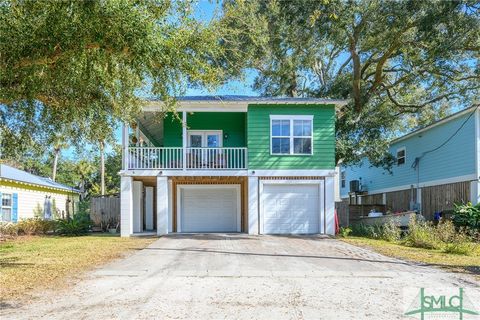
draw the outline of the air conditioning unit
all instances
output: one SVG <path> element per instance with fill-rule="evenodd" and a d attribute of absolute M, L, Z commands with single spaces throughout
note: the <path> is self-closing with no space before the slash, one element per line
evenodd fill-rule
<path fill-rule="evenodd" d="M 360 189 L 360 184 L 359 180 L 354 180 L 350 181 L 350 192 L 358 192 L 362 191 Z"/>

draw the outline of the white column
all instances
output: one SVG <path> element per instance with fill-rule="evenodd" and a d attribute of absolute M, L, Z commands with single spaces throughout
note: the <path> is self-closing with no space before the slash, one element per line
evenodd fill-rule
<path fill-rule="evenodd" d="M 187 143 L 187 114 L 184 110 L 182 113 L 182 148 L 183 153 L 182 162 L 182 167 L 184 171 L 186 171 L 187 155 L 187 149 L 186 151 Z"/>
<path fill-rule="evenodd" d="M 471 195 L 470 198 L 470 202 L 474 205 L 478 204 L 480 201 L 480 181 L 476 180 L 478 181 L 471 181 L 470 186 L 470 191 Z"/>
<path fill-rule="evenodd" d="M 386 205 L 387 203 L 387 195 L 388 194 L 384 193 L 382 195 L 382 204 Z"/>
<path fill-rule="evenodd" d="M 128 170 L 128 161 L 129 157 L 128 153 L 129 139 L 129 128 L 128 124 L 124 121 L 122 128 L 122 169 L 124 170 Z"/>
<path fill-rule="evenodd" d="M 154 200 L 153 202 L 154 192 L 154 188 L 152 187 L 145 187 L 145 229 L 150 231 L 154 229 L 153 219 L 154 215 L 154 210 L 153 206 Z"/>
<path fill-rule="evenodd" d="M 157 177 L 157 235 L 161 235 L 168 234 L 169 218 L 169 210 L 170 202 L 169 204 L 168 181 L 168 177 Z"/>
<path fill-rule="evenodd" d="M 248 177 L 248 234 L 259 234 L 259 219 L 258 204 L 259 198 L 258 200 L 259 195 L 258 184 L 258 177 Z"/>
<path fill-rule="evenodd" d="M 325 179 L 325 213 L 326 233 L 330 235 L 335 235 L 335 227 L 334 210 L 335 206 L 334 185 L 334 177 L 328 176 Z"/>
<path fill-rule="evenodd" d="M 133 181 L 132 194 L 132 209 L 133 207 L 132 214 L 132 227 L 133 233 L 138 233 L 143 232 L 143 181 Z"/>
<path fill-rule="evenodd" d="M 132 224 L 133 202 L 132 200 L 133 196 L 132 189 L 133 177 L 123 176 L 121 178 L 121 188 L 120 192 L 121 202 L 121 237 L 129 237 L 132 233 Z"/>
<path fill-rule="evenodd" d="M 416 200 L 417 208 L 420 212 L 422 208 L 422 188 L 417 188 L 416 191 Z"/>
<path fill-rule="evenodd" d="M 168 233 L 172 233 L 173 231 L 173 194 L 172 189 L 173 191 L 173 185 L 172 180 L 168 180 L 168 198 L 170 206 L 169 204 L 168 208 Z"/>

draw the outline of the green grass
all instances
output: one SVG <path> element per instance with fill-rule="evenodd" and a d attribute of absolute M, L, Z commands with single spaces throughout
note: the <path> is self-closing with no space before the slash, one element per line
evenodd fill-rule
<path fill-rule="evenodd" d="M 151 243 L 155 239 L 147 238 L 122 238 L 111 235 L 88 235 L 90 236 L 72 237 L 44 236 L 21 237 L 11 240 L 0 242 L 0 299 L 5 300 L 24 298 L 26 299 L 37 290 L 57 288 L 64 287 L 69 281 L 79 276 L 82 272 L 120 257 L 130 250 L 142 248 Z"/>
<path fill-rule="evenodd" d="M 429 249 L 413 247 L 409 247 L 398 243 L 361 237 L 349 237 L 347 238 L 340 238 L 341 240 L 356 246 L 366 247 L 384 255 L 405 260 L 423 263 L 436 266 L 447 269 L 450 271 L 472 274 L 480 281 L 480 245 L 476 244 L 472 255 L 464 255 L 445 252 L 439 249 Z"/>

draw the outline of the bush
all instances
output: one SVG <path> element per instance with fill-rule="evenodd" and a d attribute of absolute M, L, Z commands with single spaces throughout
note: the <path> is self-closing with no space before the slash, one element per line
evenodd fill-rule
<path fill-rule="evenodd" d="M 18 236 L 18 227 L 16 223 L 8 222 L 0 222 L 0 238 L 3 237 L 14 237 Z"/>
<path fill-rule="evenodd" d="M 454 242 L 457 237 L 458 233 L 452 221 L 448 220 L 443 221 L 443 220 L 433 229 L 435 233 L 435 237 L 439 240 L 445 243 Z"/>
<path fill-rule="evenodd" d="M 415 247 L 430 249 L 437 249 L 441 247 L 441 244 L 438 239 L 436 235 L 435 228 L 431 223 L 417 221 L 416 217 L 412 215 L 412 218 L 409 223 L 408 230 L 404 240 L 404 244 L 408 246 Z"/>
<path fill-rule="evenodd" d="M 76 236 L 83 235 L 89 232 L 91 222 L 90 217 L 88 213 L 80 212 L 76 214 L 70 219 L 61 219 L 57 220 L 57 233 L 61 235 Z"/>
<path fill-rule="evenodd" d="M 469 202 L 466 204 L 455 204 L 454 213 L 452 217 L 454 224 L 459 227 L 464 227 L 475 230 L 480 230 L 480 203 L 474 206 Z"/>
<path fill-rule="evenodd" d="M 365 237 L 373 239 L 379 239 L 387 241 L 394 242 L 399 240 L 401 236 L 401 231 L 398 225 L 398 221 L 392 220 L 387 223 L 383 225 L 373 225 L 357 224 L 352 226 L 352 234 L 356 236 Z"/>
<path fill-rule="evenodd" d="M 341 227 L 340 230 L 340 235 L 345 238 L 349 236 L 352 231 L 352 229 L 348 227 Z"/>
<path fill-rule="evenodd" d="M 463 241 L 459 240 L 461 241 L 450 242 L 452 243 L 446 243 L 443 252 L 447 253 L 463 255 L 473 255 L 475 251 L 475 244 L 467 240 Z"/>
<path fill-rule="evenodd" d="M 391 242 L 395 242 L 399 240 L 400 240 L 401 236 L 401 229 L 400 229 L 398 220 L 392 219 L 390 219 L 387 223 L 382 226 L 381 231 L 381 239 Z"/>
<path fill-rule="evenodd" d="M 55 229 L 55 225 L 56 225 L 55 221 L 42 219 L 38 218 L 29 218 L 27 219 L 23 219 L 18 222 L 17 225 L 19 233 L 23 233 L 27 235 L 36 235 L 45 234 L 49 232 L 53 232 Z"/>

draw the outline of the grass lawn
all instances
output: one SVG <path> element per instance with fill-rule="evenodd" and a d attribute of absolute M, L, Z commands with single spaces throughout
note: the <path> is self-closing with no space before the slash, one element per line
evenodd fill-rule
<path fill-rule="evenodd" d="M 440 250 L 435 250 L 411 247 L 409 247 L 394 243 L 382 240 L 378 240 L 361 237 L 349 237 L 347 238 L 338 238 L 341 240 L 356 246 L 366 247 L 384 255 L 405 260 L 413 261 L 432 265 L 444 268 L 450 271 L 473 274 L 477 280 L 480 280 L 480 245 L 478 248 L 475 255 L 461 255 L 441 252 Z"/>
<path fill-rule="evenodd" d="M 22 298 L 28 298 L 32 290 L 47 289 L 63 287 L 68 283 L 67 279 L 72 279 L 83 271 L 87 270 L 122 256 L 127 251 L 144 247 L 155 240 L 150 238 L 122 238 L 111 235 L 89 235 L 78 237 L 37 236 L 31 237 L 20 237 L 14 240 L 0 242 L 0 300 L 8 300 Z"/>

